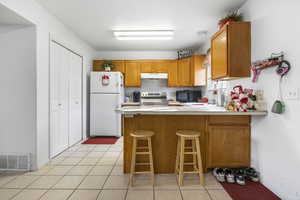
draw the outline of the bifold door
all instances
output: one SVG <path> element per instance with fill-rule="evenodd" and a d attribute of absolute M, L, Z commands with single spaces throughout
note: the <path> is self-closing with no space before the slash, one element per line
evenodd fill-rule
<path fill-rule="evenodd" d="M 79 56 L 60 45 L 52 41 L 50 44 L 50 158 L 54 157 L 82 139 L 82 58 Z"/>

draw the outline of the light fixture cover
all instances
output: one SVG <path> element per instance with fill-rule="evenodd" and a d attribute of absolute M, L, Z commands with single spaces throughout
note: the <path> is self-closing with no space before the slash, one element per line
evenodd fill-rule
<path fill-rule="evenodd" d="M 117 30 L 113 31 L 115 37 L 119 40 L 169 40 L 173 39 L 174 31 L 172 30 Z"/>

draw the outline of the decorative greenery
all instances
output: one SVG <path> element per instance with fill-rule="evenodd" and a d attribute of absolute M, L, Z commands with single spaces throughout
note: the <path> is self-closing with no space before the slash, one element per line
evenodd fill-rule
<path fill-rule="evenodd" d="M 102 65 L 103 70 L 107 69 L 105 68 L 110 68 L 110 70 L 113 70 L 115 66 L 112 61 L 113 60 L 104 60 L 103 64 Z"/>
<path fill-rule="evenodd" d="M 223 18 L 218 22 L 223 23 L 229 20 L 238 21 L 242 21 L 243 17 L 243 15 L 238 11 L 240 10 L 235 10 L 231 11 Z"/>

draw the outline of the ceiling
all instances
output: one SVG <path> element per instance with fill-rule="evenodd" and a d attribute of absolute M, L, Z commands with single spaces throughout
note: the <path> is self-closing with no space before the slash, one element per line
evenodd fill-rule
<path fill-rule="evenodd" d="M 177 50 L 181 48 L 199 48 L 204 40 L 207 39 L 203 32 L 217 25 L 218 19 L 226 13 L 226 11 L 240 7 L 245 0 L 150 0 L 36 0 L 39 2 L 54 15 L 77 34 L 80 38 L 88 43 L 97 50 L 101 51 L 110 50 Z M 115 29 L 138 29 L 143 30 L 152 29 L 156 30 L 161 29 L 173 29 L 175 33 L 174 39 L 169 41 L 119 41 L 114 38 L 112 32 Z"/>
<path fill-rule="evenodd" d="M 31 25 L 31 23 L 22 17 L 18 15 L 14 12 L 1 4 L 0 5 L 0 24 L 1 26 L 6 25 L 4 26 L 15 25 Z"/>

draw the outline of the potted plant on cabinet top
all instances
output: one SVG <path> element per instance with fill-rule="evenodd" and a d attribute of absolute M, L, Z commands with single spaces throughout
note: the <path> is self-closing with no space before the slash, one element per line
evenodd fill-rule
<path fill-rule="evenodd" d="M 243 17 L 243 15 L 238 11 L 240 10 L 236 10 L 229 12 L 225 17 L 218 21 L 220 22 L 218 24 L 220 29 L 226 24 L 229 22 L 238 21 L 242 21 Z"/>
<path fill-rule="evenodd" d="M 113 70 L 115 66 L 114 65 L 112 61 L 110 60 L 104 60 L 103 64 L 102 65 L 103 70 L 108 72 Z"/>

